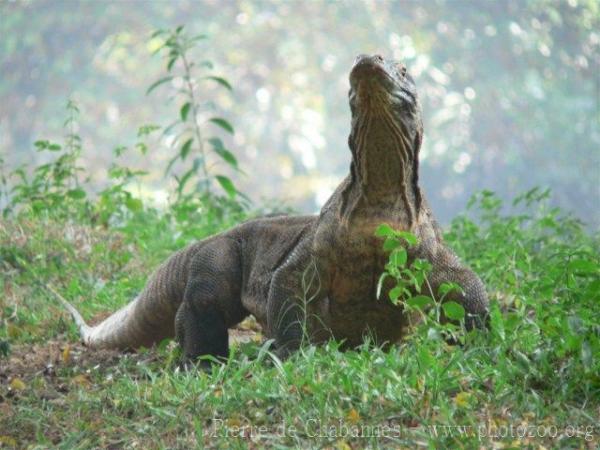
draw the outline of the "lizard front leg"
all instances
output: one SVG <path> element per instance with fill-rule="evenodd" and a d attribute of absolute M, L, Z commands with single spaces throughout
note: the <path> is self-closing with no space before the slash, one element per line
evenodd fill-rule
<path fill-rule="evenodd" d="M 311 340 L 311 335 L 315 330 L 315 319 L 317 315 L 312 313 L 324 296 L 326 291 L 324 272 L 319 266 L 319 262 L 313 255 L 311 249 L 312 240 L 306 239 L 295 247 L 283 265 L 274 272 L 269 292 L 267 307 L 267 325 L 269 337 L 274 338 L 278 356 L 284 358 L 299 348 L 303 342 Z M 318 328 L 323 324 L 316 324 Z"/>
<path fill-rule="evenodd" d="M 462 292 L 451 291 L 445 298 L 444 301 L 455 301 L 465 308 L 465 325 L 467 329 L 478 328 L 484 328 L 487 324 L 489 308 L 489 303 L 485 287 L 479 277 L 470 269 L 462 265 L 457 256 L 448 248 L 444 244 L 439 243 L 431 260 L 433 268 L 428 278 L 429 286 L 431 290 L 430 294 L 435 298 L 439 298 L 439 289 L 442 284 L 448 282 L 457 284 L 462 288 Z"/>

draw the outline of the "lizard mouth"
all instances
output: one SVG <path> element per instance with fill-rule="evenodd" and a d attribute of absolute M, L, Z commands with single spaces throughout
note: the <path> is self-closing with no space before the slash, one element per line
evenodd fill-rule
<path fill-rule="evenodd" d="M 395 80 L 389 73 L 385 65 L 385 60 L 379 55 L 367 56 L 369 55 L 359 55 L 356 59 L 353 67 L 350 73 L 350 83 L 352 88 L 359 87 L 357 86 L 366 84 L 370 86 L 377 86 L 387 91 L 391 90 L 393 88 Z"/>
<path fill-rule="evenodd" d="M 412 112 L 416 106 L 416 94 L 414 90 L 414 83 L 403 64 L 390 60 L 385 59 L 379 55 L 359 55 L 356 59 L 349 76 L 350 86 L 349 99 L 352 112 L 361 111 L 378 114 L 393 110 L 397 112 Z"/>

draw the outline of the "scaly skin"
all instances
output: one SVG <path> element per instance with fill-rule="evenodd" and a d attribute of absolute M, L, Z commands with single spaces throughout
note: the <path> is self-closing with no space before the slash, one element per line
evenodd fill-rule
<path fill-rule="evenodd" d="M 154 275 L 138 298 L 96 327 L 88 327 L 79 319 L 83 341 L 91 347 L 134 348 L 149 345 L 176 334 L 186 360 L 192 360 L 201 355 L 226 356 L 228 351 L 228 329 L 252 313 L 283 356 L 298 348 L 304 337 L 317 344 L 332 337 L 344 341 L 346 346 L 356 346 L 367 333 L 378 343 L 395 342 L 405 334 L 408 320 L 402 308 L 376 297 L 376 284 L 387 260 L 381 240 L 373 235 L 376 228 L 381 222 L 414 233 L 419 239 L 419 246 L 409 249 L 409 261 L 415 258 L 428 259 L 434 267 L 428 279 L 433 296 L 442 282 L 455 282 L 463 287 L 464 293 L 448 297 L 461 303 L 467 312 L 467 326 L 482 325 L 488 310 L 488 301 L 483 284 L 471 270 L 464 266 L 443 242 L 441 234 L 418 184 L 418 158 L 423 132 L 420 107 L 414 83 L 402 65 L 376 56 L 361 56 L 357 58 L 350 75 L 350 104 L 352 112 L 352 126 L 349 141 L 352 157 L 350 173 L 323 207 L 319 216 L 277 217 L 252 220 L 223 233 L 194 244 L 172 256 Z"/>

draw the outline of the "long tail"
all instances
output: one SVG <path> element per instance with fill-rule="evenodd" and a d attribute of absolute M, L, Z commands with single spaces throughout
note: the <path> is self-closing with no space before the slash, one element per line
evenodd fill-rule
<path fill-rule="evenodd" d="M 70 313 L 79 329 L 83 343 L 92 348 L 134 349 L 141 347 L 149 347 L 166 338 L 174 337 L 174 321 L 177 310 L 182 301 L 187 280 L 189 263 L 203 243 L 195 243 L 174 254 L 152 275 L 142 293 L 129 303 L 95 326 L 89 326 L 75 307 L 49 286 L 46 286 L 59 300 Z"/>

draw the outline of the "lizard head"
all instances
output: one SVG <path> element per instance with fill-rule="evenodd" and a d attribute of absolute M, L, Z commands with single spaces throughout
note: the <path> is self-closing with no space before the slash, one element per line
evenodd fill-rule
<path fill-rule="evenodd" d="M 356 173 L 364 189 L 393 193 L 399 190 L 410 200 L 419 196 L 417 183 L 418 179 L 418 152 L 421 144 L 423 131 L 422 127 L 421 110 L 414 81 L 403 64 L 392 60 L 387 60 L 378 55 L 360 55 L 356 58 L 349 77 L 350 83 L 349 100 L 352 116 L 352 128 L 349 139 L 349 144 L 352 152 Z"/>
<path fill-rule="evenodd" d="M 349 100 L 353 121 L 353 125 L 358 122 L 364 126 L 363 119 L 367 116 L 372 116 L 378 122 L 385 121 L 402 127 L 402 132 L 412 138 L 416 134 L 421 132 L 421 111 L 415 84 L 413 79 L 403 64 L 399 62 L 385 59 L 379 55 L 358 55 L 350 73 L 350 85 Z"/>

